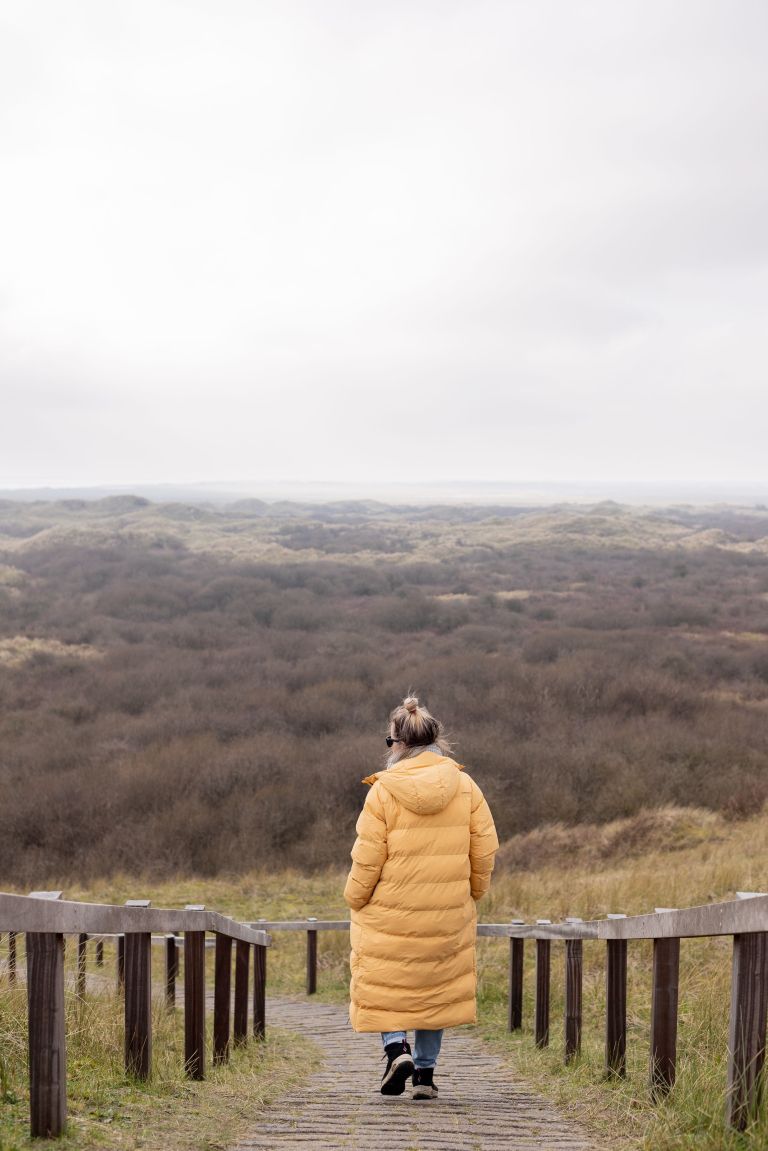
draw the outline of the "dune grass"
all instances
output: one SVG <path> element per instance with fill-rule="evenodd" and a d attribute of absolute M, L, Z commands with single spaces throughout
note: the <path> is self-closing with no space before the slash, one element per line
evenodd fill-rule
<path fill-rule="evenodd" d="M 768 1105 L 748 1133 L 738 1136 L 724 1129 L 724 1107 L 731 940 L 727 937 L 682 942 L 677 1082 L 667 1101 L 652 1105 L 647 1088 L 651 991 L 651 942 L 629 942 L 627 1079 L 606 1081 L 603 1070 L 604 1018 L 604 944 L 587 940 L 584 945 L 583 1042 L 581 1057 L 566 1070 L 563 1060 L 564 945 L 552 944 L 551 1046 L 538 1051 L 533 1044 L 534 947 L 526 944 L 523 1032 L 510 1036 L 506 1031 L 508 947 L 504 939 L 478 941 L 479 1032 L 510 1065 L 570 1115 L 589 1126 L 605 1145 L 670 1151 L 674 1148 L 752 1151 L 768 1146 Z M 734 897 L 736 890 L 762 890 L 768 886 L 768 814 L 735 823 L 702 812 L 665 810 L 603 829 L 600 850 L 586 828 L 557 829 L 562 858 L 554 861 L 536 841 L 506 844 L 503 856 L 517 864 L 499 872 L 479 912 L 484 921 L 577 915 L 587 918 L 614 912 L 637 913 L 659 906 L 686 906 Z M 286 1041 L 274 1032 L 265 1050 L 248 1049 L 233 1066 L 197 1088 L 183 1082 L 178 1071 L 179 1019 L 157 1018 L 156 1057 L 160 1062 L 151 1088 L 127 1085 L 122 1077 L 120 1020 L 113 1013 L 109 1024 L 102 1018 L 110 1005 L 88 1001 L 90 1017 L 102 1020 L 91 1033 L 73 1031 L 70 1077 L 73 1084 L 73 1122 L 79 1145 L 86 1145 L 94 1112 L 107 1118 L 117 1141 L 100 1146 L 154 1146 L 153 1142 L 120 1142 L 129 1129 L 134 1140 L 142 1139 L 161 1099 L 184 1111 L 191 1091 L 198 1107 L 222 1133 L 217 1110 L 243 1079 L 252 1086 L 242 1106 L 269 1095 L 274 1078 L 297 1073 L 297 1059 L 288 1057 Z M 342 918 L 347 915 L 341 896 L 344 873 L 330 871 L 311 876 L 288 872 L 210 879 L 179 878 L 162 882 L 117 877 L 86 888 L 67 886 L 66 897 L 120 902 L 127 898 L 150 897 L 156 907 L 198 901 L 246 920 L 301 917 Z M 275 933 L 268 961 L 269 992 L 304 994 L 305 936 L 301 933 Z M 318 996 L 337 1003 L 347 1000 L 347 933 L 320 933 Z M 18 1093 L 19 1052 L 4 1073 L 5 1092 Z M 2 1143 L 6 1129 L 0 1125 L 0 1148 L 22 1146 L 24 1142 Z M 169 1146 L 221 1146 L 225 1143 L 165 1143 Z M 108 950 L 106 971 L 112 976 L 114 960 Z M 11 1104 L 27 1120 L 24 1104 Z M 642 837 L 655 846 L 644 851 Z"/>

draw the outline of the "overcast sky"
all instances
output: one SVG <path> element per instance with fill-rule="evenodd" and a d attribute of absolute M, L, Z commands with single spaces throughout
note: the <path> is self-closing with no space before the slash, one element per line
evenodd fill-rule
<path fill-rule="evenodd" d="M 66 0 L 0 0 L 0 486 L 223 480 L 402 480 L 765 479 L 768 423 L 768 4 L 763 0 L 306 0 Z"/>

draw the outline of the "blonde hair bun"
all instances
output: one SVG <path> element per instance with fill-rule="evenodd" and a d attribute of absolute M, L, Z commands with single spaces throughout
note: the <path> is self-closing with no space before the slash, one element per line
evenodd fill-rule
<path fill-rule="evenodd" d="M 408 695 L 389 715 L 389 734 L 400 745 L 398 759 L 409 754 L 415 754 L 417 749 L 426 747 L 433 744 L 438 744 L 441 754 L 448 754 L 451 746 L 444 736 L 442 726 L 429 712 L 425 706 L 419 704 L 419 699 L 414 695 Z"/>

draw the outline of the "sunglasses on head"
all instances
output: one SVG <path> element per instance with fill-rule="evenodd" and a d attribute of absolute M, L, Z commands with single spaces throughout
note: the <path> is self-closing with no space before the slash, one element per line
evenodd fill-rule
<path fill-rule="evenodd" d="M 386 743 L 387 747 L 392 748 L 393 744 L 398 742 L 402 742 L 402 740 L 396 739 L 392 737 L 386 737 Z"/>

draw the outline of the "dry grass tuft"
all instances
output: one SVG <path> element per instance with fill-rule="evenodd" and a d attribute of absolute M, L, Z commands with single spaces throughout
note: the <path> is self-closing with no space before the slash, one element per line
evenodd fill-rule
<path fill-rule="evenodd" d="M 655 851 L 663 853 L 677 851 L 723 840 L 728 835 L 728 824 L 721 815 L 704 809 L 668 806 L 655 809 L 645 809 L 631 817 L 602 824 L 569 826 L 559 823 L 549 824 L 511 838 L 500 848 L 497 863 L 500 869 L 532 871 L 560 863 L 565 859 L 581 865 L 626 859 Z"/>
<path fill-rule="evenodd" d="M 83 660 L 97 658 L 103 653 L 89 644 L 67 644 L 54 639 L 41 639 L 18 635 L 0 639 L 0 666 L 4 668 L 18 667 L 38 657 L 71 658 Z"/>

